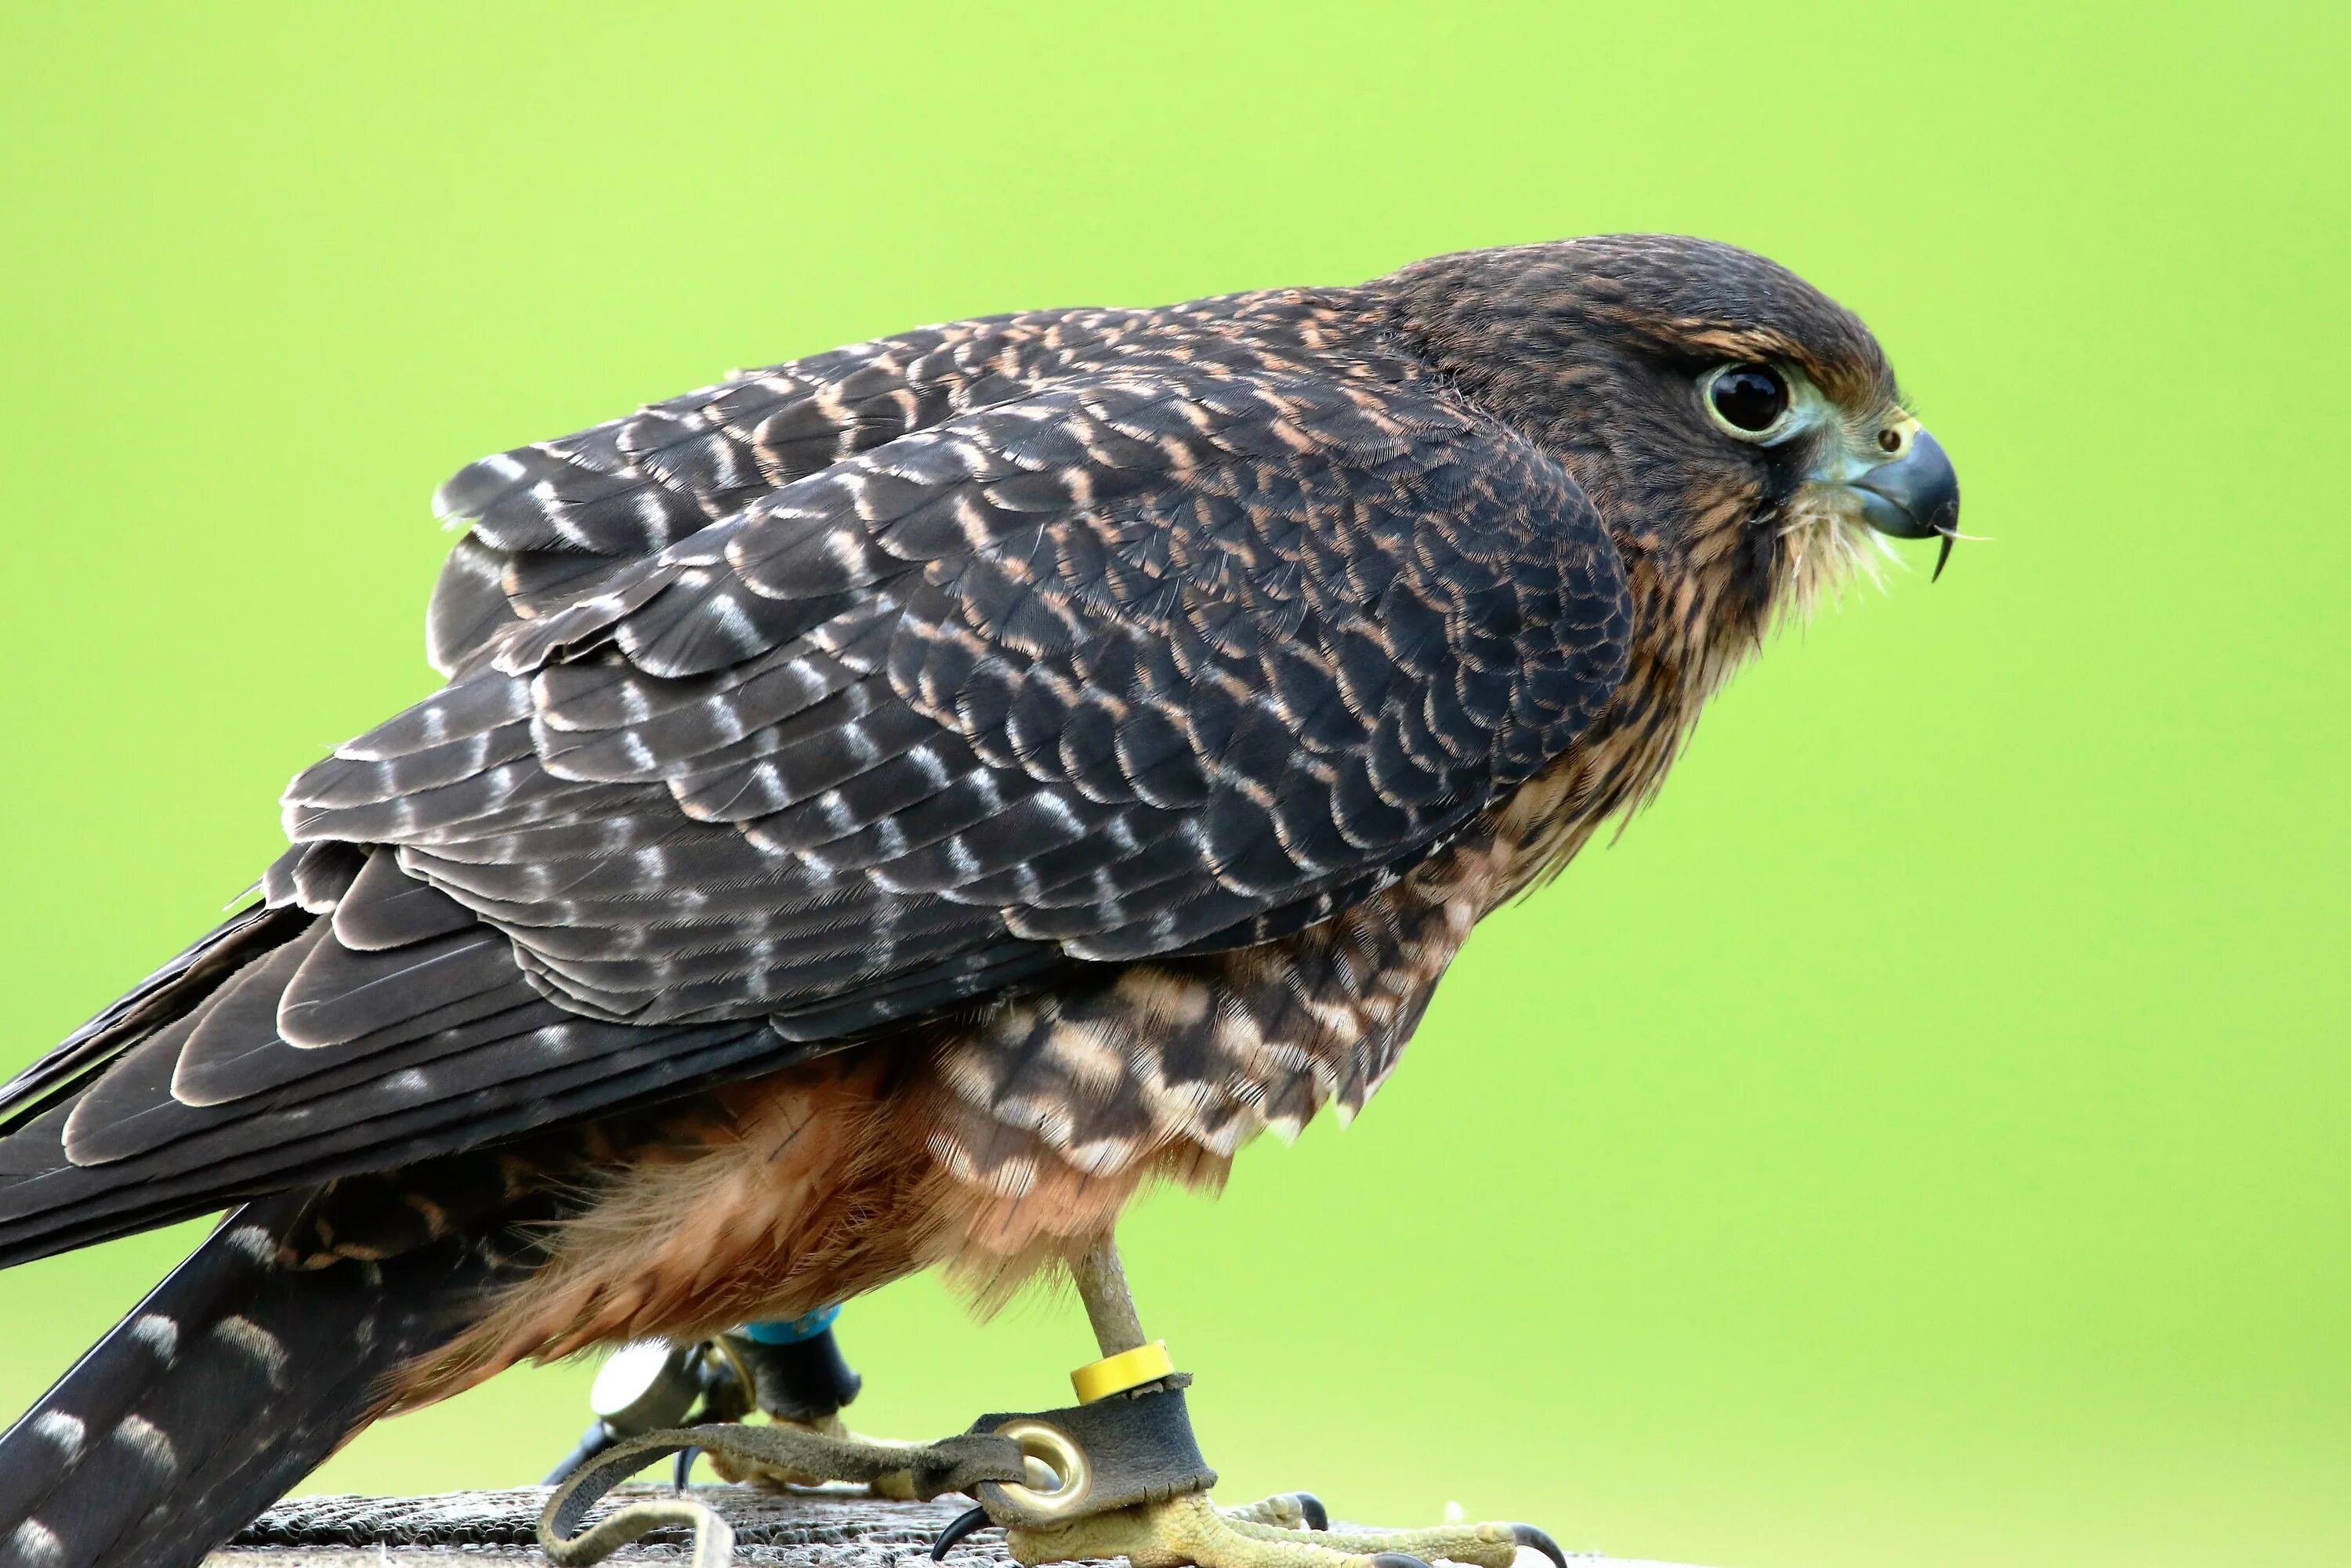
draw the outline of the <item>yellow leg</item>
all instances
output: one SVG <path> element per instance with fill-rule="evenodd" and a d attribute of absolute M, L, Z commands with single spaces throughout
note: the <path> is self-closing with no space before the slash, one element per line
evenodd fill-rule
<path fill-rule="evenodd" d="M 1478 1568 L 1510 1568 L 1521 1547 L 1531 1549 L 1566 1568 L 1565 1556 L 1548 1535 L 1527 1525 L 1499 1523 L 1457 1524 L 1395 1532 L 1338 1531 L 1322 1528 L 1321 1506 L 1298 1493 L 1276 1497 L 1232 1510 L 1220 1510 L 1203 1493 L 1193 1493 L 1042 1527 L 1008 1529 L 1010 1554 L 1025 1565 L 1123 1556 L 1136 1568 L 1419 1568 L 1437 1559 Z M 1113 1246 L 1106 1239 L 1085 1256 L 1073 1271 L 1103 1356 L 1116 1356 L 1144 1344 L 1143 1332 Z"/>
<path fill-rule="evenodd" d="M 1123 1556 L 1138 1568 L 1404 1568 L 1406 1563 L 1440 1559 L 1479 1568 L 1510 1568 L 1520 1546 L 1530 1546 L 1563 1563 L 1555 1545 L 1530 1527 L 1491 1523 L 1463 1524 L 1395 1532 L 1351 1532 L 1286 1528 L 1249 1518 L 1249 1510 L 1220 1511 L 1203 1494 L 1190 1494 L 1160 1503 L 1144 1504 L 1042 1529 L 1008 1531 L 1008 1544 L 1016 1562 L 1029 1565 Z"/>

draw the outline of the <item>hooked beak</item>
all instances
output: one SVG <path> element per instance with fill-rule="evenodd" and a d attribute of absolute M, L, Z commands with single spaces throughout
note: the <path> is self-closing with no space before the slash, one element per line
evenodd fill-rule
<path fill-rule="evenodd" d="M 1896 460 L 1884 463 L 1850 483 L 1861 498 L 1864 521 L 1880 532 L 1895 538 L 1917 538 L 1938 536 L 1943 539 L 1933 576 L 1938 580 L 1958 533 L 1960 492 L 1955 470 L 1940 444 L 1928 431 L 1914 426 L 1909 433 L 1909 449 Z"/>

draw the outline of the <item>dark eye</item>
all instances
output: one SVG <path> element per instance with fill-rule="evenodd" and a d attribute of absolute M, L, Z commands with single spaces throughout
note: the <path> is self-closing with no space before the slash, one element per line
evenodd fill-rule
<path fill-rule="evenodd" d="M 1790 403 L 1788 384 L 1778 371 L 1766 365 L 1736 365 L 1717 371 L 1705 391 L 1713 413 L 1734 432 L 1753 434 L 1767 432 L 1782 417 Z"/>

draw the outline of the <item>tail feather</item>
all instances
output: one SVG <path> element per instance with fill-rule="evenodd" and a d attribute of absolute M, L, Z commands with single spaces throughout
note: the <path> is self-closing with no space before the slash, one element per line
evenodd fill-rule
<path fill-rule="evenodd" d="M 444 1343 L 464 1324 L 464 1305 L 490 1284 L 500 1265 L 486 1249 L 452 1239 L 379 1264 L 344 1260 L 316 1270 L 281 1267 L 277 1239 L 300 1213 L 308 1195 L 292 1192 L 241 1208 L 0 1438 L 0 1568 L 191 1568 L 299 1479 L 378 1410 L 393 1370 Z"/>

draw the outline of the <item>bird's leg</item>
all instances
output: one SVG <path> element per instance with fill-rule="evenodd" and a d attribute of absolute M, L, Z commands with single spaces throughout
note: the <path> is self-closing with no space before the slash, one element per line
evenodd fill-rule
<path fill-rule="evenodd" d="M 613 1446 L 649 1432 L 686 1423 L 737 1423 L 758 1409 L 778 1425 L 839 1440 L 886 1462 L 891 1451 L 916 1447 L 852 1434 L 838 1414 L 859 1392 L 862 1382 L 844 1361 L 831 1330 L 837 1306 L 794 1320 L 754 1322 L 699 1343 L 639 1342 L 614 1354 L 599 1375 L 590 1399 L 598 1416 L 580 1444 L 541 1483 L 554 1486 Z M 712 1466 L 725 1479 L 774 1488 L 821 1485 L 834 1478 L 718 1448 L 707 1450 Z M 914 1497 L 911 1473 L 890 1470 L 869 1483 L 874 1494 L 903 1500 Z M 678 1451 L 674 1470 L 676 1486 L 684 1487 L 702 1448 Z"/>
<path fill-rule="evenodd" d="M 1106 1237 L 1091 1248 L 1071 1265 L 1074 1282 L 1103 1358 L 1114 1356 L 1143 1347 L 1145 1342 L 1138 1313 L 1113 1239 Z"/>
<path fill-rule="evenodd" d="M 747 1389 L 749 1403 L 778 1424 L 871 1446 L 914 1448 L 852 1433 L 839 1414 L 862 1389 L 862 1378 L 845 1363 L 831 1328 L 840 1310 L 834 1306 L 796 1320 L 747 1323 L 720 1337 L 717 1345 L 731 1358 Z M 773 1489 L 822 1485 L 834 1478 L 772 1466 L 746 1457 L 712 1450 L 711 1466 L 724 1479 Z M 892 1472 L 870 1484 L 875 1495 L 906 1501 L 915 1496 L 909 1472 Z M 680 1456 L 679 1482 L 682 1486 L 691 1463 L 691 1451 Z"/>
<path fill-rule="evenodd" d="M 1284 1494 L 1233 1509 L 1217 1508 L 1204 1491 L 1186 1491 L 1161 1501 L 1148 1501 L 1041 1526 L 1015 1526 L 1006 1531 L 1012 1556 L 1022 1564 L 1038 1564 L 1122 1556 L 1143 1568 L 1420 1568 L 1436 1558 L 1488 1568 L 1510 1568 L 1520 1547 L 1531 1548 L 1565 1568 L 1564 1555 L 1548 1535 L 1529 1526 L 1505 1523 L 1455 1524 L 1406 1531 L 1333 1531 L 1311 1494 Z M 1072 1375 L 1084 1402 L 1144 1394 L 1176 1376 L 1163 1348 L 1146 1341 L 1113 1244 L 1106 1238 L 1073 1265 L 1074 1279 L 1104 1359 Z M 1136 1385 L 1125 1378 L 1159 1366 L 1160 1377 Z"/>

